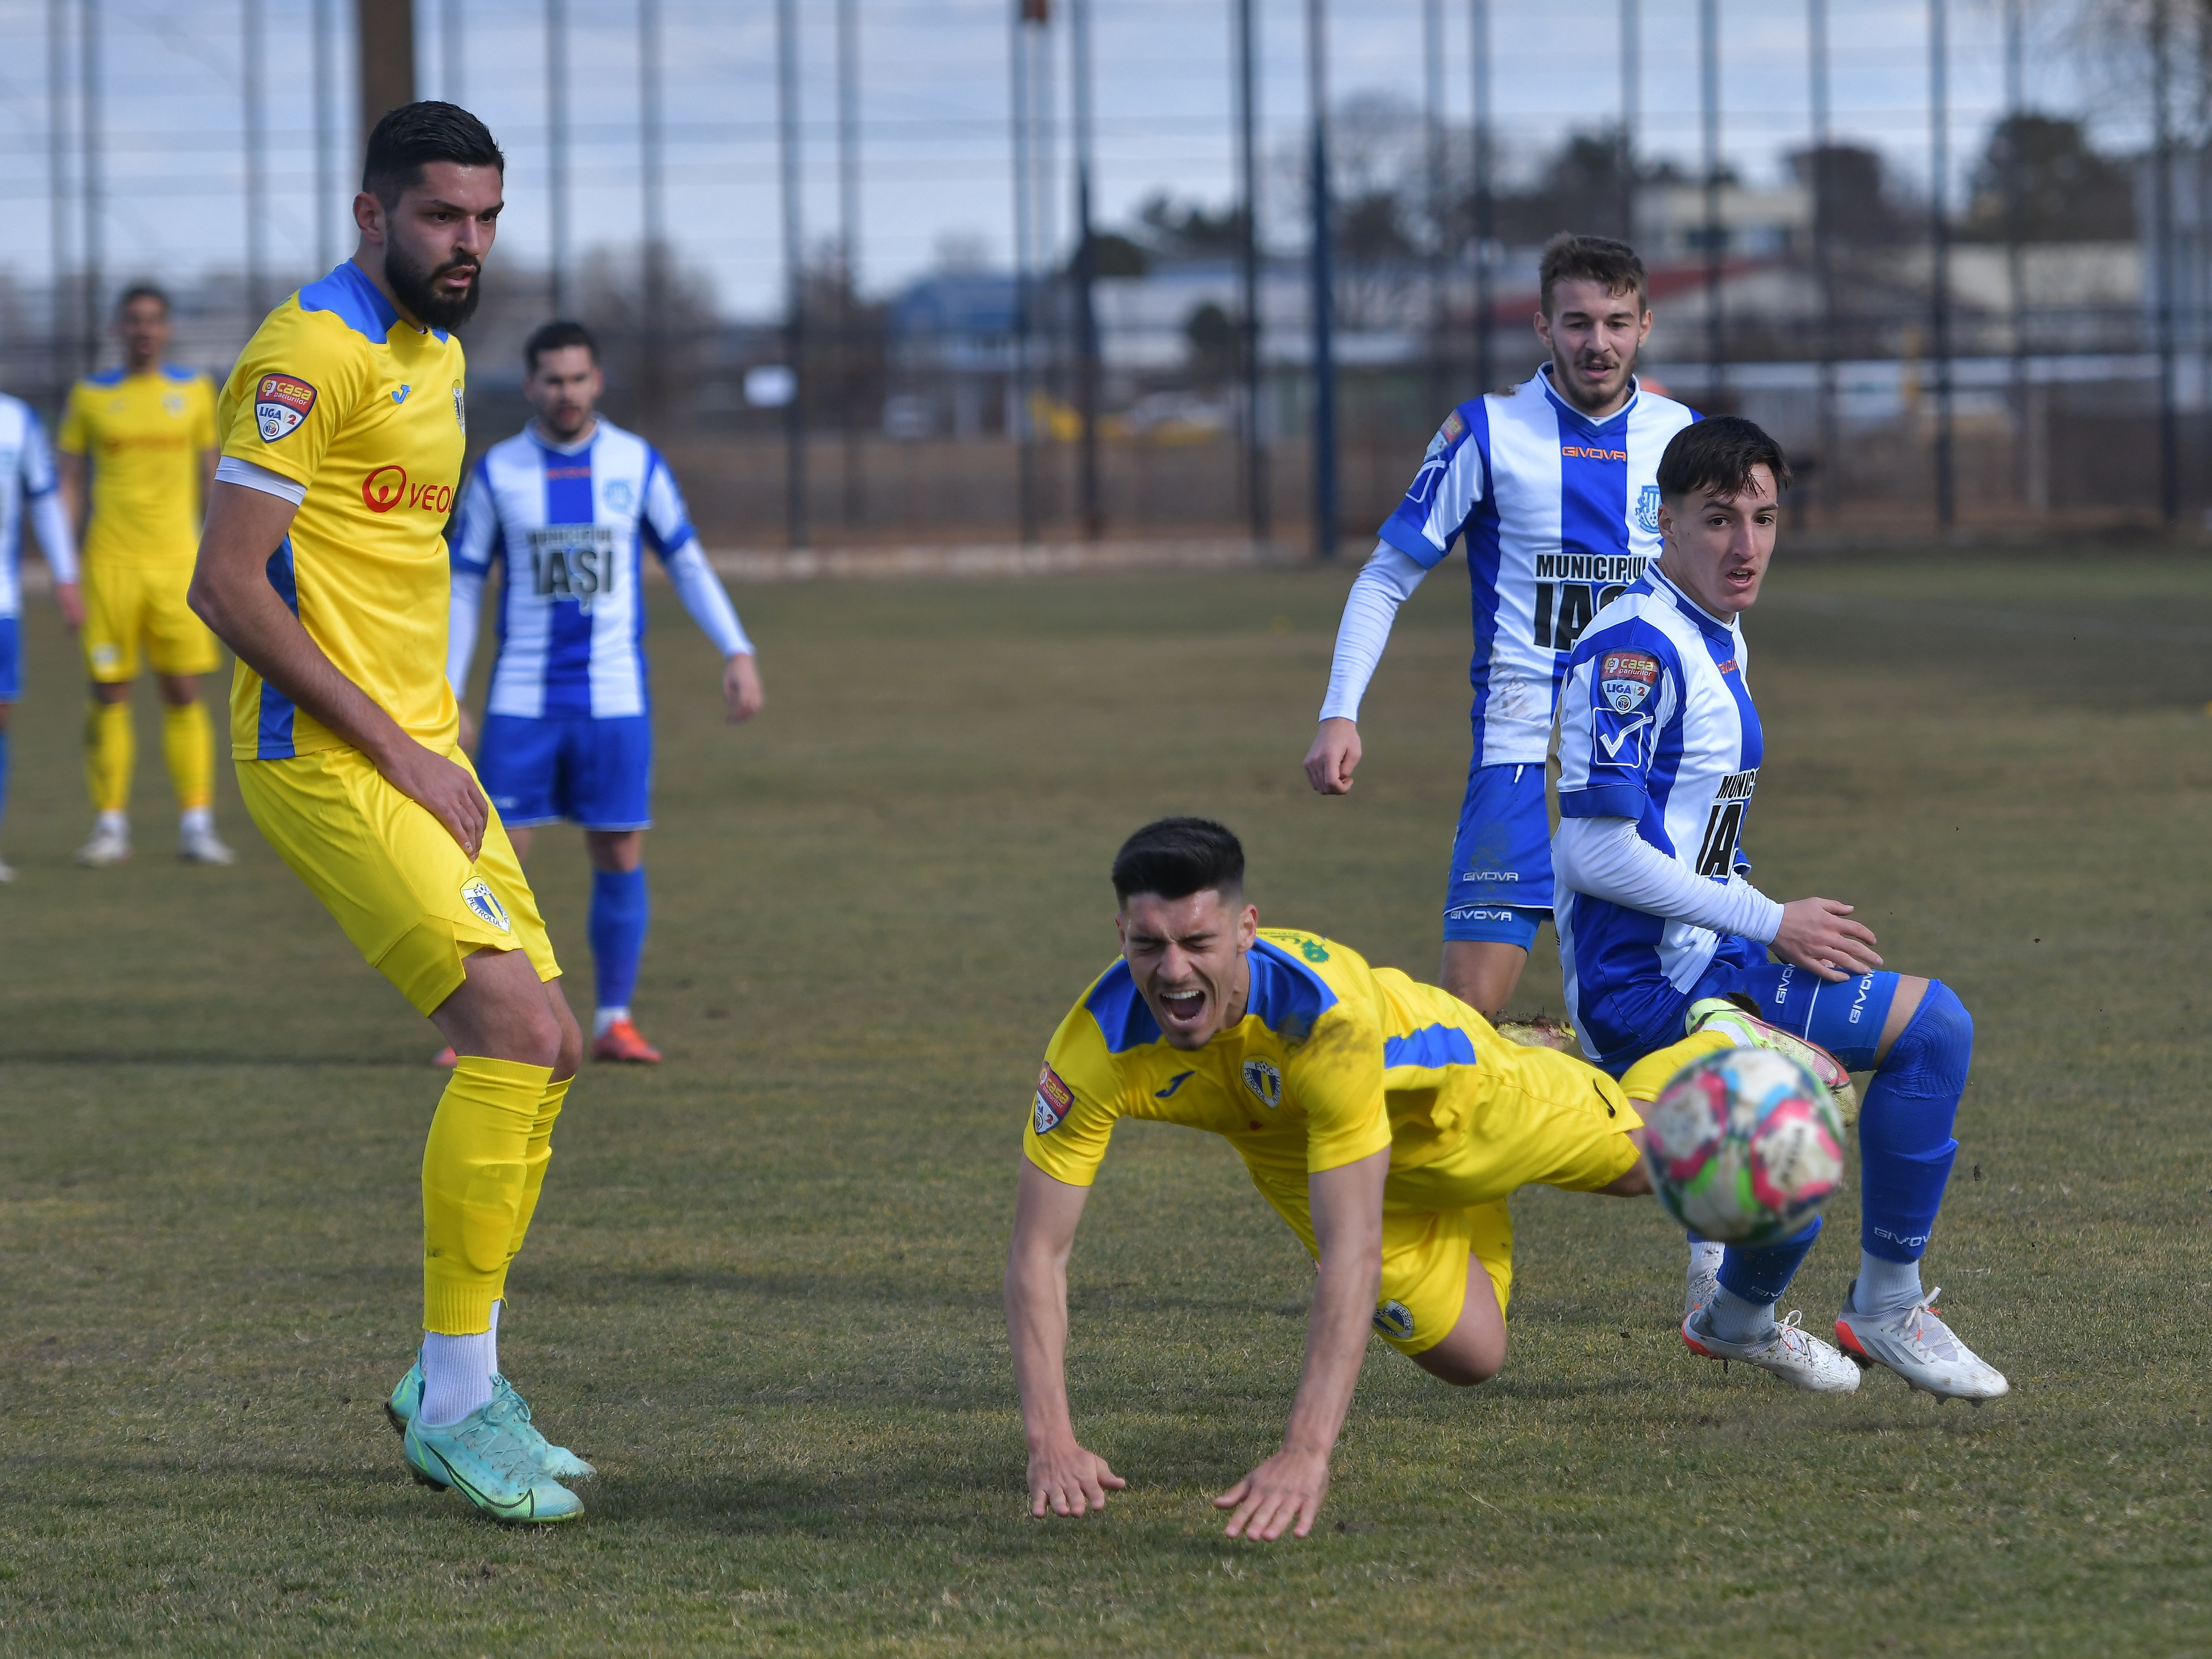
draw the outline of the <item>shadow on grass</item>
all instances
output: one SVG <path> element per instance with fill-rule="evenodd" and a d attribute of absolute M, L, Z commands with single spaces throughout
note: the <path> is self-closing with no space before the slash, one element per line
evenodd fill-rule
<path fill-rule="evenodd" d="M 204 1067 L 212 1069 L 256 1069 L 276 1068 L 325 1069 L 343 1068 L 414 1069 L 441 1077 L 446 1074 L 429 1064 L 427 1054 L 368 1055 L 320 1053 L 308 1056 L 258 1053 L 246 1049 L 215 1052 L 185 1050 L 125 1052 L 100 1049 L 74 1050 L 0 1050 L 0 1065 L 74 1066 Z"/>

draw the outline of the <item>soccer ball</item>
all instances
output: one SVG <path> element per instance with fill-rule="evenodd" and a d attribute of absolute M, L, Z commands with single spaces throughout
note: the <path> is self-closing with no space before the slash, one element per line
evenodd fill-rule
<path fill-rule="evenodd" d="M 1648 1113 L 1644 1154 L 1659 1202 L 1673 1218 L 1704 1238 L 1727 1243 L 1756 1244 L 1787 1237 L 1799 1231 L 1837 1188 L 1844 1173 L 1843 1126 L 1836 1104 L 1824 1086 L 1800 1062 L 1769 1049 L 1745 1048 L 1702 1055 L 1672 1079 Z"/>

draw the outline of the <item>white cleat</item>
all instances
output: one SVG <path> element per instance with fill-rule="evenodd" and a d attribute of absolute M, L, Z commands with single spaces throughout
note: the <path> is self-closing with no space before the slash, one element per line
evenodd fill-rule
<path fill-rule="evenodd" d="M 1858 1116 L 1859 1103 L 1856 1089 L 1847 1069 L 1825 1048 L 1747 1012 L 1723 998 L 1708 998 L 1693 1002 L 1685 1014 L 1686 1036 L 1708 1030 L 1729 1033 L 1738 1047 L 1764 1048 L 1780 1053 L 1804 1066 L 1829 1091 L 1847 1127 Z"/>
<path fill-rule="evenodd" d="M 218 838 L 211 828 L 180 829 L 178 848 L 179 859 L 185 863 L 209 866 L 228 866 L 236 863 L 236 854 Z"/>
<path fill-rule="evenodd" d="M 1801 1313 L 1794 1310 L 1761 1341 L 1747 1344 L 1728 1343 L 1712 1333 L 1709 1314 L 1703 1309 L 1684 1319 L 1682 1338 L 1692 1352 L 1705 1357 L 1741 1362 L 1770 1371 L 1797 1389 L 1817 1393 L 1837 1394 L 1853 1392 L 1860 1386 L 1860 1368 L 1841 1353 L 1802 1328 Z"/>
<path fill-rule="evenodd" d="M 2007 1378 L 1961 1343 L 1940 1316 L 1936 1304 L 1942 1292 L 1938 1288 L 1910 1305 L 1881 1315 L 1856 1312 L 1853 1308 L 1854 1281 L 1835 1324 L 1838 1339 L 1846 1353 L 1861 1366 L 1881 1364 L 1901 1376 L 1912 1389 L 1927 1391 L 1940 1399 L 1960 1398 L 1976 1405 L 2006 1395 L 2010 1389 Z"/>
<path fill-rule="evenodd" d="M 74 860 L 80 866 L 87 867 L 108 867 L 125 862 L 131 858 L 131 849 L 128 830 L 102 823 L 96 825 L 90 837 L 76 852 Z"/>

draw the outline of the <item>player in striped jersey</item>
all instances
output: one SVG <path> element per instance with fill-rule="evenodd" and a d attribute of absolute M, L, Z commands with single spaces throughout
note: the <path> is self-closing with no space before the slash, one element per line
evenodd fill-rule
<path fill-rule="evenodd" d="M 9 758 L 8 730 L 12 708 L 21 693 L 21 550 L 26 519 L 33 525 L 54 581 L 57 602 L 70 628 L 81 628 L 83 620 L 73 539 L 58 490 L 58 480 L 42 425 L 28 404 L 0 393 L 0 813 L 4 813 Z M 13 880 L 14 870 L 0 859 L 0 884 Z"/>
<path fill-rule="evenodd" d="M 686 609 L 723 658 L 722 690 L 731 722 L 749 720 L 763 703 L 753 647 L 702 550 L 667 463 L 648 443 L 595 415 L 603 380 L 592 335 L 579 323 L 556 320 L 539 328 L 526 345 L 526 393 L 538 415 L 530 428 L 491 447 L 478 463 L 461 501 L 452 549 L 453 592 L 447 675 L 457 700 L 463 696 L 477 638 L 484 581 L 495 562 L 503 568 L 498 636 L 477 757 L 482 779 L 526 860 L 535 828 L 567 819 L 581 824 L 594 873 L 589 930 L 598 981 L 592 1053 L 595 1060 L 653 1063 L 662 1057 L 639 1034 L 629 1011 L 648 919 L 641 837 L 650 823 L 653 748 L 641 578 L 644 548 L 657 555 Z"/>
<path fill-rule="evenodd" d="M 1510 1000 L 1538 928 L 1553 904 L 1544 775 L 1559 683 L 1580 631 L 1601 606 L 1638 577 L 1657 552 L 1656 466 L 1668 440 L 1698 416 L 1684 405 L 1638 386 L 1632 369 L 1651 325 L 1644 265 L 1630 247 L 1604 239 L 1559 236 L 1545 250 L 1535 328 L 1551 358 L 1522 385 L 1462 404 L 1447 416 L 1347 599 L 1318 732 L 1304 763 L 1310 784 L 1324 795 L 1347 793 L 1363 750 L 1355 722 L 1398 608 L 1463 536 L 1474 593 L 1473 756 L 1444 904 L 1442 984 L 1495 1020 Z"/>

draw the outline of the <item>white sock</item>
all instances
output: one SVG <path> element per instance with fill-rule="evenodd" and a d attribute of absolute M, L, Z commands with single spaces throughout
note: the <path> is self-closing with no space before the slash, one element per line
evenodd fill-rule
<path fill-rule="evenodd" d="M 1898 1263 L 1863 1252 L 1858 1278 L 1850 1299 L 1855 1312 L 1880 1314 L 1905 1310 L 1921 1299 L 1923 1292 L 1918 1261 Z"/>
<path fill-rule="evenodd" d="M 1735 1294 L 1723 1286 L 1708 1306 L 1707 1315 L 1713 1334 L 1723 1341 L 1740 1345 L 1756 1344 L 1770 1336 L 1775 1327 L 1774 1303 L 1753 1303 Z"/>
<path fill-rule="evenodd" d="M 427 1426 L 441 1426 L 457 1423 L 489 1402 L 493 1397 L 491 1378 L 495 1360 L 495 1336 L 490 1332 L 459 1336 L 425 1333 L 422 1352 L 425 1382 L 420 1418 Z"/>
<path fill-rule="evenodd" d="M 1689 1245 L 1690 1254 L 1688 1277 L 1693 1280 L 1700 1277 L 1717 1275 L 1726 1248 L 1719 1243 L 1700 1239 L 1692 1241 Z"/>
<path fill-rule="evenodd" d="M 593 1028 L 594 1039 L 605 1036 L 614 1024 L 629 1018 L 629 1011 L 626 1006 L 599 1008 L 595 1012 Z"/>
<path fill-rule="evenodd" d="M 121 811 L 101 811 L 97 815 L 96 826 L 99 830 L 109 831 L 127 837 L 129 833 L 129 825 L 126 814 Z"/>
<path fill-rule="evenodd" d="M 212 834 L 215 828 L 211 807 L 203 806 L 184 810 L 180 816 L 180 833 L 187 836 L 198 834 Z"/>
<path fill-rule="evenodd" d="M 488 1358 L 492 1376 L 500 1376 L 500 1369 L 497 1347 L 498 1331 L 505 1298 L 501 1298 L 492 1304 L 488 1336 L 490 1345 Z"/>

